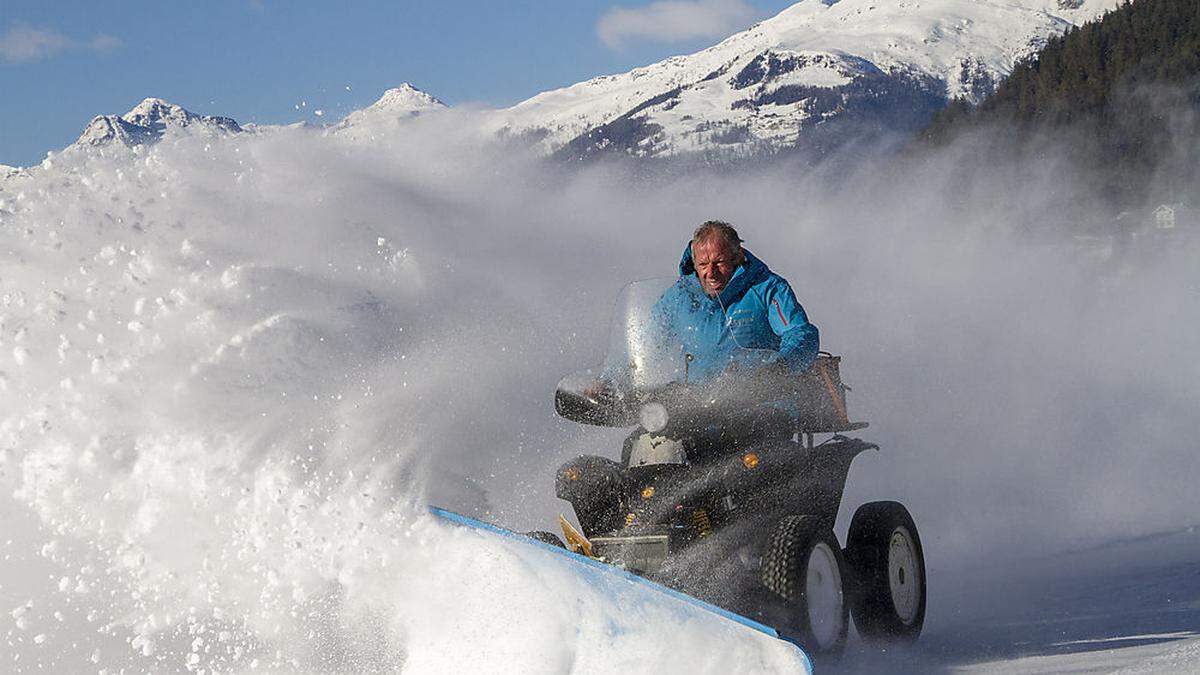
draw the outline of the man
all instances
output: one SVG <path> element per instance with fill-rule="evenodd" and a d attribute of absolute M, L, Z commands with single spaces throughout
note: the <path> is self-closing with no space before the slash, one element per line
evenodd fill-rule
<path fill-rule="evenodd" d="M 654 363 L 675 365 L 677 374 L 691 381 L 708 381 L 727 373 L 748 376 L 796 375 L 809 369 L 818 355 L 819 331 L 810 322 L 786 280 L 769 270 L 763 262 L 740 245 L 742 241 L 733 226 L 723 221 L 707 221 L 696 230 L 681 259 L 678 280 L 657 299 L 649 315 L 648 334 L 635 329 L 632 335 L 652 336 Z M 624 389 L 630 372 L 627 353 L 617 352 L 601 374 L 583 393 L 590 397 L 606 397 Z M 779 392 L 762 391 L 767 396 Z"/>
<path fill-rule="evenodd" d="M 808 319 L 787 281 L 773 272 L 759 259 L 741 246 L 742 240 L 729 222 L 707 221 L 697 229 L 683 254 L 679 267 L 680 279 L 658 302 L 655 311 L 665 317 L 667 329 L 683 342 L 683 349 L 692 357 L 694 372 L 701 377 L 715 376 L 732 368 L 768 365 L 772 369 L 794 374 L 806 371 L 816 359 L 819 348 L 819 331 Z M 767 350 L 756 352 L 757 358 L 746 364 L 746 350 Z"/>

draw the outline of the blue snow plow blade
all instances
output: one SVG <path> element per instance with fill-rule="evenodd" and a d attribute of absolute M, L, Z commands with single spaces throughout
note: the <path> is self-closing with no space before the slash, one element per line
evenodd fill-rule
<path fill-rule="evenodd" d="M 625 580 L 649 591 L 660 594 L 782 641 L 794 649 L 801 658 L 808 673 L 812 672 L 811 661 L 806 653 L 794 642 L 780 635 L 776 629 L 704 601 L 659 584 L 622 569 L 503 528 L 437 507 L 430 506 L 429 510 L 434 516 L 457 525 L 489 533 L 547 551 L 602 574 Z"/>

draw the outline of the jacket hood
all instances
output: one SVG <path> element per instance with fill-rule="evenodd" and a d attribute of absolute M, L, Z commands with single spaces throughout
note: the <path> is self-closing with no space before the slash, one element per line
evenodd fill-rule
<path fill-rule="evenodd" d="M 740 297 L 747 289 L 767 277 L 771 273 L 767 265 L 749 251 L 743 247 L 745 259 L 744 263 L 736 269 L 732 278 L 720 294 L 719 298 L 722 304 L 729 304 L 730 300 Z M 679 266 L 679 275 L 685 277 L 690 276 L 699 284 L 692 256 L 690 239 L 684 249 Z"/>

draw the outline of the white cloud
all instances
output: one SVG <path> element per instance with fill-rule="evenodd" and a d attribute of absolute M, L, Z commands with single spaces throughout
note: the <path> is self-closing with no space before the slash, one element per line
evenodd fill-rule
<path fill-rule="evenodd" d="M 760 14 L 743 0 L 659 0 L 640 8 L 613 8 L 600 18 L 596 28 L 598 36 L 608 47 L 616 49 L 631 41 L 644 40 L 663 42 L 674 42 L 700 38 L 717 38 L 726 36 L 749 25 Z"/>
<path fill-rule="evenodd" d="M 95 51 L 106 51 L 119 48 L 123 45 L 123 41 L 119 38 L 105 34 L 99 34 L 89 41 L 88 47 Z"/>
<path fill-rule="evenodd" d="M 18 24 L 7 31 L 0 39 L 0 59 L 10 63 L 39 60 L 52 57 L 67 48 L 72 43 L 67 37 L 53 30 L 40 29 L 24 24 Z"/>
<path fill-rule="evenodd" d="M 83 49 L 93 51 L 108 51 L 119 47 L 123 44 L 120 39 L 110 35 L 100 34 L 87 41 L 77 41 L 53 29 L 35 27 L 27 24 L 19 23 L 0 36 L 0 62 L 9 63 L 18 63 L 42 60 L 54 57 L 69 49 Z"/>

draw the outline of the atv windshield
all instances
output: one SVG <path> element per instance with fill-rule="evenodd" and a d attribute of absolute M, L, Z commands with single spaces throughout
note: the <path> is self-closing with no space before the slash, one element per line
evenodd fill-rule
<path fill-rule="evenodd" d="M 606 359 L 602 368 L 569 375 L 560 382 L 556 392 L 556 409 L 560 415 L 579 422 L 609 426 L 627 426 L 635 423 L 637 411 L 641 405 L 672 385 L 704 385 L 724 376 L 736 380 L 779 358 L 776 351 L 742 348 L 728 327 L 723 308 L 685 278 L 656 278 L 630 283 L 621 291 L 616 304 Z M 724 393 L 729 387 L 717 387 Z"/>
<path fill-rule="evenodd" d="M 618 298 L 602 377 L 620 391 L 630 393 L 654 391 L 672 383 L 704 383 L 731 371 L 752 371 L 757 367 L 778 358 L 777 352 L 742 348 L 727 327 L 724 311 L 693 284 L 680 283 L 679 279 L 655 278 L 631 283 L 624 288 Z M 704 329 L 704 323 L 712 323 L 719 338 L 712 340 L 713 331 Z"/>
<path fill-rule="evenodd" d="M 779 351 L 748 348 L 740 343 L 720 300 L 704 295 L 694 277 L 648 279 L 628 284 L 618 296 L 604 367 L 570 375 L 560 381 L 555 394 L 556 413 L 575 422 L 608 426 L 631 426 L 641 420 L 642 406 L 653 403 L 670 406 L 672 419 L 692 417 L 707 419 L 747 417 L 756 425 L 767 413 L 785 415 L 787 428 L 800 428 L 808 432 L 837 432 L 857 428 L 848 421 L 836 357 L 818 357 L 819 375 L 812 372 L 795 374 L 780 365 Z"/>

